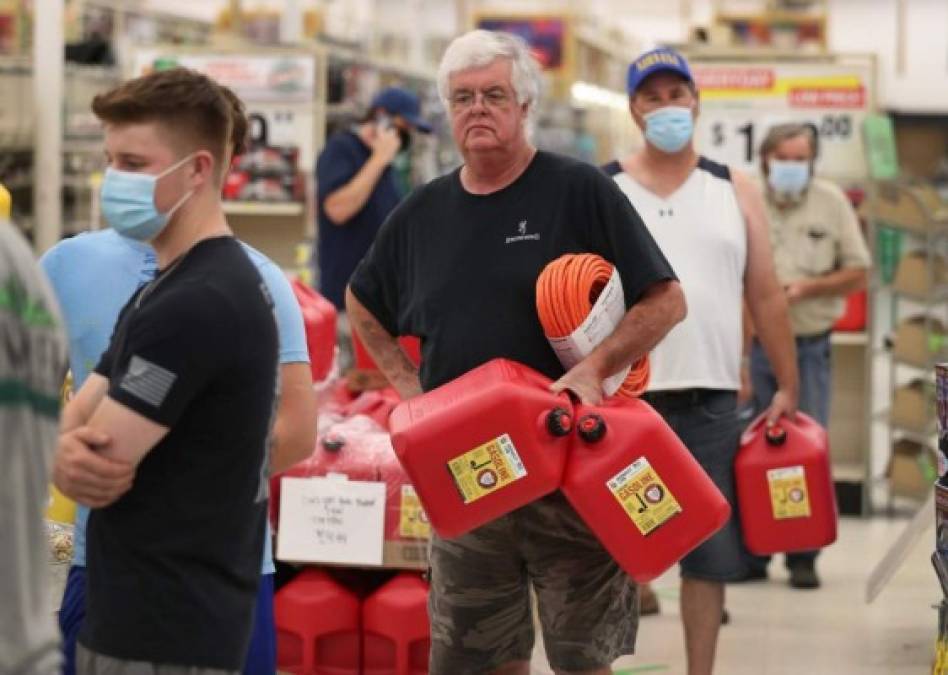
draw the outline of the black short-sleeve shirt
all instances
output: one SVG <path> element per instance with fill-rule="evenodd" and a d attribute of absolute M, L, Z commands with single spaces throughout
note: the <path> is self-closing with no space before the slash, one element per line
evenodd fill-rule
<path fill-rule="evenodd" d="M 595 167 L 541 150 L 516 182 L 490 195 L 474 195 L 463 189 L 458 169 L 413 192 L 390 216 L 349 284 L 354 295 L 392 335 L 414 335 L 422 338 L 421 384 L 428 391 L 491 359 L 501 356 L 519 361 L 555 379 L 564 371 L 543 333 L 535 308 L 535 283 L 546 264 L 566 253 L 594 252 L 616 265 L 621 277 L 627 305 L 631 307 L 649 286 L 676 276 L 631 204 L 612 181 Z"/>
<path fill-rule="evenodd" d="M 270 296 L 256 268 L 235 238 L 205 239 L 133 296 L 121 313 L 110 346 L 95 371 L 109 380 L 109 397 L 170 430 L 139 464 L 132 489 L 111 506 L 91 512 L 88 528 L 87 616 L 79 640 L 92 650 L 114 658 L 239 671 L 249 643 L 263 552 L 267 499 L 268 441 L 277 384 L 277 332 Z"/>

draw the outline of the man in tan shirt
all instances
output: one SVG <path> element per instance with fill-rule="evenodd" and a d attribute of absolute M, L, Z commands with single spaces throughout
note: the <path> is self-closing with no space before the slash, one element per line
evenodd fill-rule
<path fill-rule="evenodd" d="M 832 326 L 843 312 L 845 296 L 865 286 L 870 257 L 855 214 L 847 198 L 836 184 L 813 176 L 813 168 L 817 153 L 817 138 L 811 125 L 791 123 L 772 127 L 760 149 L 771 241 L 778 279 L 785 289 L 796 343 L 800 383 L 799 409 L 826 427 L 829 417 L 831 359 L 830 334 Z M 749 364 L 754 406 L 759 411 L 766 410 L 776 389 L 776 381 L 761 344 L 755 339 L 751 347 Z M 820 582 L 815 570 L 816 551 L 786 555 L 791 587 L 816 589 Z M 749 578 L 766 578 L 769 559 L 749 555 Z"/>

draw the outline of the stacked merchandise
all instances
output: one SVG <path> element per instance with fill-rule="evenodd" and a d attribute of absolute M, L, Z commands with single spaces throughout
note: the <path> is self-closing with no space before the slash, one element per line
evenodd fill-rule
<path fill-rule="evenodd" d="M 297 279 L 292 285 L 303 312 L 319 410 L 317 443 L 311 456 L 271 480 L 271 521 L 279 538 L 281 521 L 281 501 L 288 510 L 282 487 L 284 478 L 385 484 L 382 570 L 366 571 L 355 561 L 341 567 L 316 558 L 306 561 L 299 573 L 276 593 L 274 609 L 278 635 L 278 667 L 281 672 L 306 673 L 332 672 L 341 675 L 420 675 L 428 670 L 429 641 L 427 607 L 428 586 L 421 573 L 427 566 L 427 542 L 431 531 L 423 508 L 392 448 L 388 426 L 389 415 L 402 399 L 393 388 L 366 389 L 364 382 L 357 392 L 340 374 L 334 360 L 327 358 L 335 349 L 336 314 L 330 303 Z"/>
<path fill-rule="evenodd" d="M 935 491 L 936 549 L 932 556 L 932 561 L 943 591 L 943 597 L 939 606 L 938 638 L 936 645 L 936 661 L 932 675 L 948 675 L 948 470 L 948 404 L 948 363 L 941 363 L 936 366 L 936 391 L 939 445 L 939 473 L 942 477 L 936 482 Z"/>
<path fill-rule="evenodd" d="M 223 195 L 226 200 L 252 202 L 303 202 L 304 179 L 298 168 L 300 147 L 272 145 L 269 141 L 268 122 L 262 114 L 250 114 L 249 119 L 253 128 L 250 146 L 246 152 L 233 158 L 232 167 L 225 180 Z"/>

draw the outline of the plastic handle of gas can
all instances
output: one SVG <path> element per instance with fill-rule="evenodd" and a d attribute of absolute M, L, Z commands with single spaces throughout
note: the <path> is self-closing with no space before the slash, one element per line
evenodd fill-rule
<path fill-rule="evenodd" d="M 752 422 L 746 428 L 741 437 L 741 445 L 747 445 L 753 442 L 754 438 L 759 431 L 761 427 L 766 421 L 767 416 L 766 411 L 761 414 Z"/>

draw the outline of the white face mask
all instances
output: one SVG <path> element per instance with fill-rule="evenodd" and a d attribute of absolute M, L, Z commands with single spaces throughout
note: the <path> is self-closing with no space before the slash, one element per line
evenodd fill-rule
<path fill-rule="evenodd" d="M 808 186 L 810 179 L 810 165 L 809 161 L 769 159 L 768 164 L 768 182 L 771 188 L 779 195 L 794 198 L 799 198 Z"/>
<path fill-rule="evenodd" d="M 155 193 L 157 181 L 181 167 L 194 156 L 194 152 L 156 175 L 123 171 L 110 168 L 106 170 L 101 190 L 102 213 L 113 229 L 123 236 L 139 241 L 151 241 L 165 228 L 173 215 L 193 194 L 193 190 L 189 191 L 166 213 L 159 212 L 155 204 Z"/>

